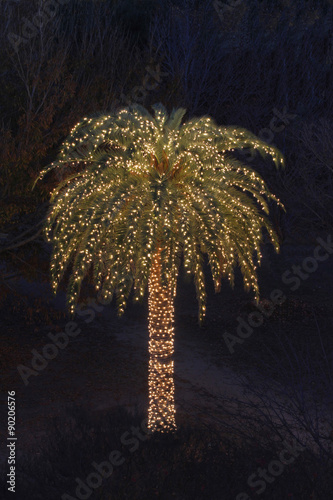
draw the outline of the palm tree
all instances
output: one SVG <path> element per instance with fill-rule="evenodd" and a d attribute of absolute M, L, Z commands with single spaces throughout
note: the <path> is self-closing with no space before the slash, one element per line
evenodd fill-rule
<path fill-rule="evenodd" d="M 152 106 L 153 115 L 141 106 L 137 105 L 122 109 L 117 113 L 84 119 L 74 127 L 63 145 L 56 161 L 41 172 L 39 179 L 55 167 L 59 173 L 73 166 L 77 169 L 59 183 L 52 193 L 50 210 L 45 227 L 48 241 L 54 240 L 51 270 L 53 287 L 55 292 L 67 269 L 72 265 L 68 288 L 68 303 L 71 313 L 75 312 L 83 280 L 92 269 L 95 284 L 104 300 L 116 296 L 118 310 L 121 315 L 133 288 L 135 301 L 143 297 L 148 286 L 149 322 L 149 397 L 148 426 L 152 431 L 169 432 L 176 429 L 174 398 L 173 362 L 174 342 L 174 301 L 177 279 L 182 258 L 185 272 L 193 275 L 199 304 L 199 322 L 204 319 L 206 298 L 203 259 L 207 254 L 216 292 L 220 289 L 221 278 L 227 277 L 233 287 L 235 267 L 240 266 L 246 291 L 252 289 L 258 301 L 259 295 L 256 270 L 261 260 L 261 245 L 264 230 L 278 251 L 278 238 L 269 220 L 269 200 L 282 205 L 269 191 L 263 179 L 253 170 L 236 159 L 233 151 L 244 148 L 258 151 L 262 156 L 271 155 L 277 167 L 283 164 L 283 157 L 277 149 L 268 145 L 246 130 L 235 127 L 219 127 L 211 117 L 194 118 L 182 124 L 186 110 L 181 108 L 168 113 L 162 104 Z"/>

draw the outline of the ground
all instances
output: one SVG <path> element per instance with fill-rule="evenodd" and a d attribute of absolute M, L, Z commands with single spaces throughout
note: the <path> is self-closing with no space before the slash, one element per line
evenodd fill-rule
<path fill-rule="evenodd" d="M 274 313 L 241 344 L 235 344 L 233 354 L 228 348 L 223 336 L 226 331 L 236 335 L 237 317 L 247 318 L 250 312 L 256 310 L 249 295 L 242 291 L 239 279 L 233 291 L 226 282 L 216 296 L 208 283 L 208 308 L 206 323 L 200 328 L 197 323 L 197 308 L 193 284 L 181 282 L 176 303 L 175 383 L 178 422 L 203 422 L 218 426 L 225 418 L 222 401 L 229 396 L 244 401 L 243 389 L 239 385 L 239 375 L 252 375 L 258 379 L 270 376 L 280 377 L 270 364 L 271 373 L 265 371 L 265 363 L 255 363 L 259 359 L 264 362 L 270 347 L 279 352 L 276 342 L 276 331 L 283 338 L 294 338 L 296 348 L 308 343 L 313 353 L 319 351 L 320 341 L 332 349 L 330 333 L 333 321 L 331 306 L 333 298 L 331 283 L 333 256 L 322 263 L 294 292 L 282 282 L 281 277 L 295 263 L 302 263 L 306 257 L 312 256 L 316 245 L 295 245 L 285 244 L 279 256 L 268 256 L 261 272 L 260 284 L 263 298 L 269 298 L 272 290 L 281 289 L 287 298 L 283 304 L 275 307 Z M 117 318 L 113 304 L 100 309 L 91 323 L 86 322 L 87 316 L 76 319 L 82 331 L 36 376 L 30 376 L 26 387 L 17 370 L 18 363 L 31 367 L 32 348 L 40 352 L 50 340 L 46 334 L 59 332 L 68 320 L 62 319 L 52 324 L 34 326 L 25 323 L 7 310 L 3 317 L 1 360 L 4 384 L 8 390 L 16 390 L 17 418 L 17 435 L 24 453 L 46 434 L 52 417 L 63 413 L 68 406 L 76 404 L 96 413 L 118 405 L 147 411 L 148 342 L 146 305 L 130 305 L 123 318 Z M 15 279 L 12 285 L 39 296 L 45 301 L 49 293 L 46 285 L 29 284 Z M 6 412 L 6 392 L 1 397 L 1 414 Z M 65 299 L 61 294 L 55 303 L 61 309 Z"/>

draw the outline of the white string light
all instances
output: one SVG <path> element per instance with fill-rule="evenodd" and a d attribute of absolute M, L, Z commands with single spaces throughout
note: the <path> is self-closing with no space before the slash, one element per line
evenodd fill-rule
<path fill-rule="evenodd" d="M 272 156 L 277 167 L 284 163 L 281 153 L 246 130 L 234 127 L 220 127 L 209 117 L 195 118 L 182 124 L 185 109 L 174 110 L 169 116 L 162 105 L 154 105 L 154 116 L 140 106 L 125 108 L 114 114 L 84 119 L 74 127 L 63 144 L 58 159 L 40 173 L 39 179 L 54 168 L 61 172 L 71 168 L 71 173 L 52 192 L 50 209 L 45 226 L 46 237 L 53 243 L 51 270 L 53 291 L 56 291 L 67 270 L 72 266 L 67 295 L 70 312 L 74 314 L 83 280 L 91 271 L 96 288 L 106 300 L 116 296 L 119 313 L 123 313 L 132 288 L 135 301 L 144 297 L 147 286 L 149 293 L 149 428 L 155 431 L 168 432 L 176 429 L 174 397 L 174 323 L 174 301 L 178 273 L 182 254 L 185 272 L 193 275 L 199 304 L 199 320 L 204 320 L 206 297 L 202 255 L 207 254 L 216 292 L 220 287 L 222 277 L 234 284 L 234 268 L 239 266 L 243 275 L 245 290 L 254 290 L 255 298 L 260 300 L 256 272 L 261 260 L 262 229 L 266 229 L 276 250 L 280 249 L 278 239 L 269 221 L 268 200 L 281 205 L 280 201 L 270 192 L 261 176 L 232 156 L 229 152 L 248 147 Z"/>

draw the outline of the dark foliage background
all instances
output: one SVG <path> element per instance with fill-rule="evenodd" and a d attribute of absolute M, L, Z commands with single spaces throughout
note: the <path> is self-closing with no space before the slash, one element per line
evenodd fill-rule
<path fill-rule="evenodd" d="M 220 124 L 242 126 L 277 146 L 286 156 L 286 169 L 278 172 L 272 163 L 238 153 L 240 157 L 259 171 L 286 207 L 286 213 L 277 210 L 271 214 L 284 246 L 305 246 L 305 254 L 297 253 L 296 260 L 308 256 L 317 236 L 332 233 L 333 219 L 333 0 L 215 0 L 69 0 L 52 12 L 36 28 L 38 14 L 43 12 L 43 0 L 0 0 L 0 298 L 1 320 L 10 333 L 2 338 L 0 360 L 1 370 L 19 362 L 19 350 L 27 342 L 34 346 L 46 331 L 67 319 L 64 309 L 54 307 L 43 298 L 18 292 L 11 284 L 12 277 L 17 275 L 46 284 L 49 280 L 49 249 L 40 235 L 41 222 L 47 210 L 49 193 L 58 180 L 51 174 L 32 191 L 32 185 L 40 170 L 54 159 L 60 145 L 75 124 L 85 115 L 112 110 L 135 101 L 147 106 L 160 101 L 169 109 L 180 106 L 188 108 L 188 116 L 209 114 Z M 240 489 L 239 477 L 245 479 L 257 466 L 270 460 L 275 444 L 270 442 L 266 461 L 267 449 L 230 439 L 229 434 L 214 436 L 199 430 L 182 428 L 176 440 L 161 444 L 148 440 L 95 495 L 101 500 L 112 498 L 177 498 L 182 499 L 235 498 Z M 286 382 L 293 367 L 316 374 L 321 363 L 327 386 L 332 388 L 332 295 L 329 278 L 317 275 L 323 293 L 316 298 L 309 280 L 299 293 L 289 294 L 287 302 L 275 311 L 270 322 L 239 349 L 240 356 L 226 356 L 221 360 L 239 366 L 261 366 L 260 370 Z M 132 417 L 122 410 L 100 424 L 77 412 L 70 423 L 62 422 L 60 434 L 56 427 L 40 457 L 21 461 L 19 492 L 27 499 L 37 499 L 35 485 L 28 477 L 40 477 L 40 498 L 56 498 L 73 485 L 73 477 L 84 477 L 91 472 L 92 448 L 102 460 L 106 451 L 117 447 L 120 435 L 134 425 L 139 425 L 140 416 Z M 331 496 L 331 456 L 324 464 L 306 453 L 267 494 L 269 499 L 326 500 Z M 186 314 L 176 317 L 182 333 L 212 343 L 220 356 L 222 324 L 232 331 L 237 315 L 254 310 L 248 299 L 236 286 L 238 303 L 225 284 L 224 295 L 229 301 L 222 312 L 221 298 L 210 298 L 206 326 L 199 332 Z M 278 277 L 294 262 L 294 255 L 280 264 L 266 251 L 262 272 L 271 271 L 276 263 Z M 185 284 L 177 311 L 189 294 Z M 311 383 L 327 388 L 312 374 Z M 271 283 L 263 282 L 264 291 L 272 290 Z M 317 331 L 323 336 L 323 348 L 319 346 Z M 146 311 L 141 311 L 140 321 L 145 321 Z M 323 364 L 322 349 L 329 359 Z M 23 337 L 24 326 L 29 332 Z"/>
<path fill-rule="evenodd" d="M 57 500 L 61 498 L 76 498 L 75 491 L 78 483 L 73 478 L 79 478 L 85 483 L 88 476 L 96 471 L 92 463 L 100 464 L 108 460 L 111 451 L 118 451 L 123 461 L 122 465 L 115 466 L 109 478 L 104 477 L 101 485 L 96 489 L 90 488 L 91 493 L 81 490 L 81 495 L 95 500 L 132 500 L 160 499 L 197 500 L 215 500 L 240 498 L 241 486 L 238 478 L 248 476 L 260 467 L 265 468 L 284 447 L 277 444 L 264 447 L 259 441 L 254 445 L 244 441 L 238 444 L 226 434 L 219 434 L 208 428 L 196 428 L 185 424 L 180 427 L 176 435 L 149 436 L 142 431 L 142 422 L 146 421 L 144 415 L 137 411 L 132 414 L 120 407 L 106 415 L 94 417 L 72 405 L 62 420 L 54 419 L 48 438 L 32 457 L 23 459 L 18 468 L 17 496 L 26 500 Z M 271 484 L 260 496 L 263 500 L 295 499 L 300 500 L 314 499 L 323 500 L 329 498 L 333 482 L 329 469 L 319 465 L 307 451 L 297 458 L 297 467 L 286 465 L 282 480 L 278 477 L 273 488 Z M 139 430 L 141 438 L 135 437 L 134 429 Z M 38 477 L 38 488 L 35 482 Z"/>
<path fill-rule="evenodd" d="M 221 124 L 243 126 L 276 144 L 286 154 L 287 170 L 278 175 L 266 165 L 266 178 L 271 179 L 271 186 L 283 199 L 288 210 L 282 226 L 286 234 L 310 230 L 332 227 L 332 182 L 331 141 L 333 40 L 332 35 L 332 5 L 328 0 L 259 1 L 243 0 L 234 7 L 222 8 L 226 2 L 150 0 L 71 0 L 57 9 L 52 18 L 35 28 L 30 39 L 24 38 L 41 5 L 39 0 L 2 3 L 0 56 L 2 61 L 0 73 L 0 130 L 2 147 L 0 153 L 0 215 L 4 230 L 22 214 L 33 212 L 41 202 L 47 200 L 50 185 L 40 185 L 35 192 L 31 192 L 32 183 L 40 169 L 54 158 L 58 147 L 74 125 L 85 114 L 111 109 L 137 100 L 147 106 L 161 100 L 168 108 L 185 105 L 190 115 L 210 114 Z M 268 132 L 275 110 L 292 115 L 293 119 L 275 120 L 276 132 Z M 146 70 L 149 64 L 162 75 L 154 79 Z M 153 89 L 142 92 L 134 91 L 144 83 Z"/>

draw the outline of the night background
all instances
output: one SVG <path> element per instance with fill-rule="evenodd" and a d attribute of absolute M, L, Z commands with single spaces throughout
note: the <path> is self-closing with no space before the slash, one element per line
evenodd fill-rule
<path fill-rule="evenodd" d="M 333 499 L 333 88 L 333 2 L 328 0 L 178 0 L 0 0 L 0 370 L 1 376 L 0 423 L 0 498 L 24 500 L 122 499 L 149 500 L 326 500 Z M 55 160 L 64 140 L 83 117 L 113 112 L 136 103 L 148 109 L 161 102 L 169 112 L 181 107 L 187 110 L 184 120 L 209 115 L 219 126 L 237 126 L 249 131 L 284 154 L 285 168 L 276 168 L 271 158 L 243 150 L 235 150 L 233 155 L 263 177 L 270 191 L 280 199 L 286 211 L 271 203 L 269 216 L 281 244 L 279 254 L 265 237 L 262 264 L 258 269 L 260 301 L 256 306 L 253 293 L 244 291 L 240 270 L 236 270 L 234 288 L 224 279 L 219 293 L 215 293 L 208 261 L 204 261 L 208 307 L 202 326 L 198 322 L 198 306 L 193 280 L 180 268 L 175 305 L 175 366 L 174 373 L 177 432 L 164 434 L 147 432 L 148 384 L 148 300 L 138 304 L 129 301 L 123 316 L 118 318 L 115 300 L 106 305 L 98 301 L 92 281 L 88 276 L 81 291 L 79 308 L 73 319 L 66 306 L 66 277 L 55 297 L 50 287 L 51 244 L 47 242 L 41 228 L 50 207 L 50 193 L 61 180 L 53 171 L 32 187 L 40 172 Z M 8 434 L 15 412 L 15 491 L 9 491 L 10 452 Z"/>

